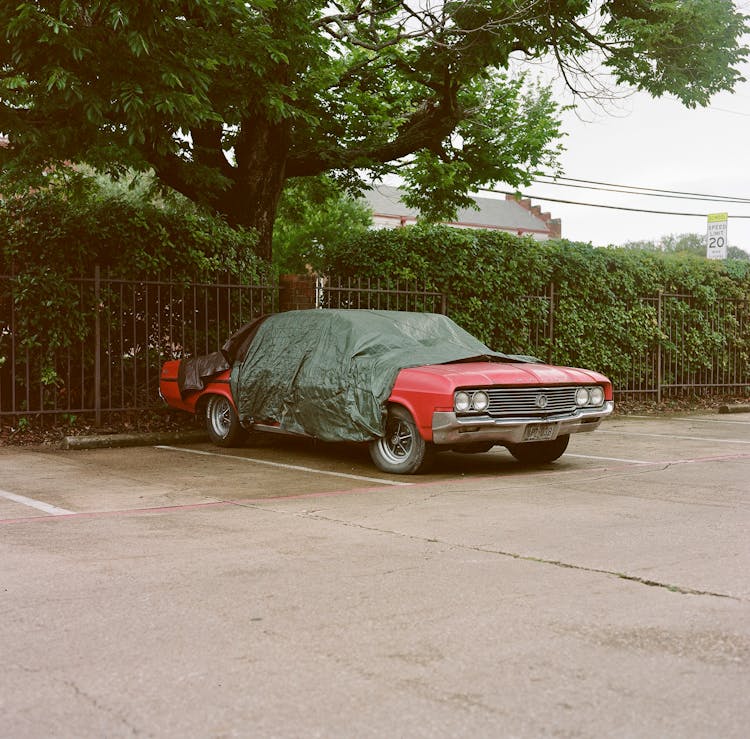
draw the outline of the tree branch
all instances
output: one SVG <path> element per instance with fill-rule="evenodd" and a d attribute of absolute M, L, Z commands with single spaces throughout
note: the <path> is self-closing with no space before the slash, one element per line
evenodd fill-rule
<path fill-rule="evenodd" d="M 363 144 L 350 147 L 330 147 L 312 153 L 308 152 L 290 156 L 287 162 L 287 177 L 315 175 L 330 169 L 341 169 L 355 167 L 359 161 L 371 161 L 383 163 L 402 158 L 421 149 L 429 148 L 436 151 L 442 142 L 455 128 L 463 117 L 456 100 L 457 86 L 451 85 L 440 101 L 425 102 L 399 129 L 397 135 L 389 142 L 370 145 Z"/>

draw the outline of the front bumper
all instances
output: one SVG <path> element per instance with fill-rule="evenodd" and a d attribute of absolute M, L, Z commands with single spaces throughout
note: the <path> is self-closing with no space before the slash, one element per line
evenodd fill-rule
<path fill-rule="evenodd" d="M 458 416 L 453 412 L 434 412 L 432 422 L 433 442 L 438 445 L 454 446 L 479 442 L 492 442 L 496 444 L 521 443 L 528 440 L 527 427 L 553 424 L 557 427 L 551 430 L 552 435 L 543 438 L 555 438 L 562 435 L 592 431 L 598 428 L 602 420 L 614 411 L 614 403 L 608 400 L 603 407 L 579 409 L 572 413 L 541 418 L 514 418 L 496 419 L 486 415 L 472 416 Z"/>

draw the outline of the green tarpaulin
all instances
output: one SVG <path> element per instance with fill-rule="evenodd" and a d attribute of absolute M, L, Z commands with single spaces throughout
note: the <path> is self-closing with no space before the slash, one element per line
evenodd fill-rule
<path fill-rule="evenodd" d="M 231 373 L 232 390 L 242 422 L 277 421 L 283 431 L 305 434 L 328 441 L 366 441 L 383 435 L 385 405 L 400 369 L 430 364 L 440 364 L 476 358 L 512 361 L 516 358 L 494 352 L 443 315 L 369 310 L 303 310 L 272 315 L 260 325 L 244 356 L 237 359 Z"/>

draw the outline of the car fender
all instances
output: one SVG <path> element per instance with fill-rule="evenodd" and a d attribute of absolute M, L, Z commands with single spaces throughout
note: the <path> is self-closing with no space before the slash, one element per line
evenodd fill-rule
<path fill-rule="evenodd" d="M 405 395 L 392 393 L 388 401 L 388 406 L 397 405 L 401 406 L 407 410 L 413 418 L 422 437 L 426 441 L 431 442 L 433 437 L 432 430 L 432 418 L 434 406 L 430 404 L 429 406 L 423 403 L 415 402 L 415 399 Z"/>
<path fill-rule="evenodd" d="M 229 370 L 222 372 L 207 380 L 202 390 L 191 390 L 181 394 L 178 383 L 179 360 L 173 360 L 164 364 L 162 370 L 160 378 L 160 394 L 167 405 L 174 408 L 196 414 L 204 412 L 205 406 L 211 395 L 220 395 L 229 399 L 236 411 L 236 405 L 231 391 Z"/>
<path fill-rule="evenodd" d="M 195 413 L 199 415 L 205 412 L 207 404 L 212 396 L 217 395 L 226 397 L 237 413 L 237 407 L 234 399 L 231 390 L 228 380 L 225 382 L 208 382 L 204 390 L 199 393 L 194 405 L 195 409 Z"/>

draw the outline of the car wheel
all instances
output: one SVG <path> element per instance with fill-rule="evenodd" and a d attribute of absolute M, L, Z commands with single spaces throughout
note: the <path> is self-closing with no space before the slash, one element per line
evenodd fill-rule
<path fill-rule="evenodd" d="M 411 414 L 401 406 L 392 406 L 388 411 L 386 422 L 385 436 L 371 442 L 369 446 L 370 456 L 377 467 L 382 471 L 399 474 L 413 474 L 426 470 L 433 458 L 433 449 L 422 437 Z"/>
<path fill-rule="evenodd" d="M 519 461 L 524 463 L 537 464 L 551 462 L 559 458 L 565 451 L 569 443 L 570 435 L 566 434 L 549 441 L 530 442 L 517 444 L 508 444 L 507 448 L 512 455 Z"/>
<path fill-rule="evenodd" d="M 229 447 L 238 445 L 246 438 L 246 432 L 241 426 L 236 411 L 228 398 L 222 395 L 211 395 L 206 407 L 206 416 L 207 430 L 211 441 L 218 446 Z"/>

